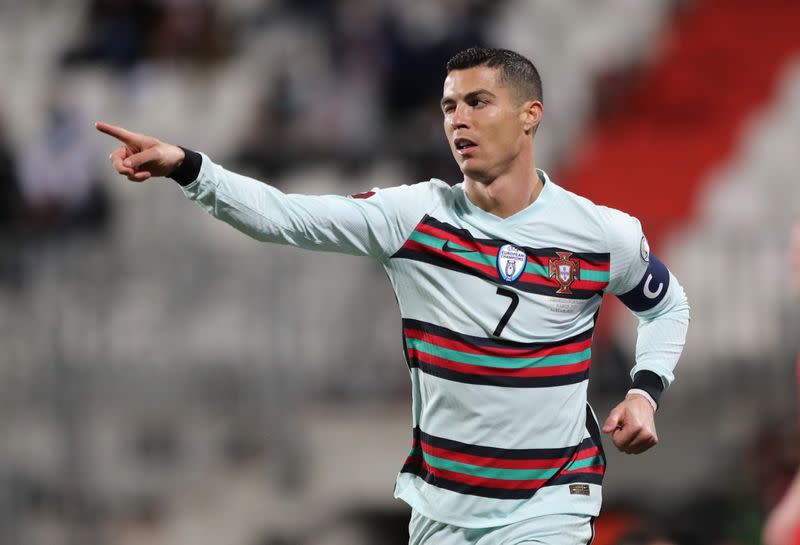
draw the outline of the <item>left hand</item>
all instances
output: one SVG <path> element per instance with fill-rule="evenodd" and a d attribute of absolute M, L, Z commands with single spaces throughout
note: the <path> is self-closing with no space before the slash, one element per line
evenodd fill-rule
<path fill-rule="evenodd" d="M 620 451 L 630 454 L 639 454 L 656 445 L 658 441 L 654 420 L 654 411 L 652 406 L 646 398 L 635 393 L 628 394 L 624 400 L 613 409 L 606 420 L 602 429 L 603 433 L 611 433 L 613 443 Z"/>

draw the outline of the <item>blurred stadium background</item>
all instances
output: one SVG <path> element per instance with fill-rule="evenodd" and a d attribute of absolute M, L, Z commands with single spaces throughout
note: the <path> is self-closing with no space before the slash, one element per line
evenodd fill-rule
<path fill-rule="evenodd" d="M 121 183 L 105 160 L 114 143 L 93 131 L 93 120 L 103 119 L 205 152 L 230 168 L 252 174 L 291 192 L 344 194 L 435 177 L 461 181 L 443 136 L 438 106 L 445 61 L 452 53 L 474 44 L 509 47 L 530 56 L 544 75 L 546 115 L 537 139 L 537 162 L 564 186 L 640 217 L 653 246 L 681 280 L 693 306 L 690 336 L 673 385 L 656 417 L 661 443 L 646 455 L 631 458 L 611 452 L 598 545 L 757 545 L 762 522 L 798 466 L 796 379 L 800 306 L 787 249 L 790 232 L 800 215 L 800 2 L 789 0 L 0 0 L 0 543 L 11 545 L 205 545 L 345 545 L 406 543 L 408 509 L 392 498 L 393 481 L 411 441 L 408 378 L 401 351 L 399 314 L 382 270 L 366 260 L 262 245 L 205 216 L 171 182 Z M 603 313 L 593 364 L 591 398 L 602 419 L 626 391 L 635 335 L 635 322 L 610 302 Z"/>

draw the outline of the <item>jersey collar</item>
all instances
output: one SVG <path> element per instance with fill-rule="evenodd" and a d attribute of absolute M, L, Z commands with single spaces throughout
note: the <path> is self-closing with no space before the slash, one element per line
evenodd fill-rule
<path fill-rule="evenodd" d="M 512 224 L 528 220 L 533 217 L 546 207 L 551 198 L 554 184 L 550 179 L 546 172 L 537 168 L 536 171 L 540 179 L 544 184 L 542 189 L 536 200 L 525 208 L 514 214 L 506 218 L 501 218 L 484 210 L 473 203 L 467 196 L 462 182 L 456 185 L 460 190 L 460 199 L 466 216 L 472 216 L 481 220 L 492 223 Z"/>

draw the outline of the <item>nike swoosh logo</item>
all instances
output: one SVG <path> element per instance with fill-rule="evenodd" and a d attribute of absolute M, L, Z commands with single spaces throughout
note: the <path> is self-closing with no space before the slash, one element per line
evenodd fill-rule
<path fill-rule="evenodd" d="M 474 250 L 458 248 L 454 247 L 450 245 L 448 240 L 446 240 L 442 247 L 442 251 L 452 253 L 473 253 Z"/>

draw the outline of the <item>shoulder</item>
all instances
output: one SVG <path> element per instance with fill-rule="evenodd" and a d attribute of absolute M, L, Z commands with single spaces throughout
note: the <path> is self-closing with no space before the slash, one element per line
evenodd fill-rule
<path fill-rule="evenodd" d="M 635 222 L 638 220 L 629 214 L 623 211 L 603 205 L 598 204 L 583 196 L 568 190 L 561 186 L 554 184 L 554 193 L 561 206 L 567 206 L 573 208 L 603 224 L 611 224 Z"/>
<path fill-rule="evenodd" d="M 434 178 L 408 186 L 409 190 L 410 190 L 427 197 L 439 200 L 445 200 L 451 198 L 455 194 L 456 188 L 439 179 Z"/>
<path fill-rule="evenodd" d="M 402 218 L 406 221 L 413 221 L 418 219 L 443 205 L 450 198 L 451 188 L 444 182 L 440 180 L 430 180 L 417 183 L 392 186 L 383 188 L 375 187 L 371 190 L 349 195 L 349 199 L 355 200 L 354 204 L 362 208 L 378 208 L 387 216 Z"/>
<path fill-rule="evenodd" d="M 451 189 L 449 185 L 442 181 L 437 179 L 429 180 L 411 184 L 406 184 L 382 188 L 376 187 L 368 191 L 363 192 L 350 195 L 351 198 L 360 199 L 368 199 L 377 196 L 388 198 L 444 198 Z"/>
<path fill-rule="evenodd" d="M 623 211 L 603 205 L 599 205 L 587 198 L 568 190 L 557 184 L 553 184 L 552 191 L 552 213 L 556 214 L 565 221 L 569 221 L 574 224 L 580 224 L 583 229 L 595 232 L 612 248 L 621 242 L 620 238 L 625 239 L 629 237 L 640 238 L 642 229 L 639 220 L 633 216 Z"/>
<path fill-rule="evenodd" d="M 429 211 L 442 205 L 446 205 L 453 200 L 455 193 L 454 188 L 450 186 L 442 180 L 434 179 L 429 180 L 407 185 L 394 186 L 380 191 L 380 194 L 388 201 L 395 202 L 405 207 L 410 207 L 418 210 L 423 209 Z"/>

